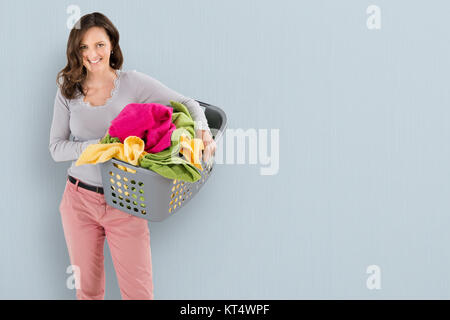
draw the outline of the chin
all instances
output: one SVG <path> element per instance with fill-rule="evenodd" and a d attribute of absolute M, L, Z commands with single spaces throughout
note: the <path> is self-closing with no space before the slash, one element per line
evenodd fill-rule
<path fill-rule="evenodd" d="M 108 67 L 107 66 L 105 63 L 100 64 L 102 65 L 92 66 L 88 65 L 87 67 L 85 64 L 86 69 L 92 72 L 101 71 L 99 70 L 103 70 Z"/>

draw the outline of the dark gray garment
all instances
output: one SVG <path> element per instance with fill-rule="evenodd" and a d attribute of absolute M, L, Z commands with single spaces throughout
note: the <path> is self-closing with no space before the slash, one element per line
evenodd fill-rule
<path fill-rule="evenodd" d="M 84 100 L 84 96 L 80 95 L 73 99 L 65 99 L 58 87 L 55 99 L 53 118 L 50 133 L 49 150 L 54 161 L 73 161 L 68 170 L 68 174 L 90 185 L 101 186 L 102 182 L 99 164 L 88 164 L 75 167 L 75 163 L 83 151 L 88 145 L 97 143 L 106 134 L 111 122 L 128 103 L 156 103 L 168 105 L 170 100 L 182 103 L 187 107 L 195 123 L 195 129 L 204 129 L 209 130 L 207 121 L 202 108 L 195 100 L 184 96 L 167 87 L 157 80 L 145 74 L 135 70 L 129 71 L 116 70 L 115 88 L 111 91 L 111 96 L 103 106 L 92 106 Z"/>

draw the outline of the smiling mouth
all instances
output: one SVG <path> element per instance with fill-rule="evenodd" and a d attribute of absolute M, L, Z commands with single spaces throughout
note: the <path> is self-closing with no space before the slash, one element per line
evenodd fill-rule
<path fill-rule="evenodd" d="M 90 64 L 96 65 L 94 64 L 96 64 L 102 60 L 102 58 L 99 59 L 94 61 L 88 60 Z"/>

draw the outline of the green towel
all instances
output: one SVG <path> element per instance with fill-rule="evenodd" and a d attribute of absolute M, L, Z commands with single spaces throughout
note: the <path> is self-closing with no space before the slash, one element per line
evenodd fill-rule
<path fill-rule="evenodd" d="M 173 107 L 172 122 L 176 127 L 171 136 L 171 146 L 163 151 L 156 153 L 148 153 L 139 160 L 139 166 L 153 171 L 164 177 L 171 179 L 175 179 L 192 183 L 198 181 L 201 177 L 201 175 L 195 166 L 181 157 L 179 152 L 180 148 L 179 143 L 181 135 L 184 133 L 192 139 L 195 137 L 194 122 L 189 113 L 187 108 L 182 104 L 174 101 L 170 101 L 171 106 Z M 109 143 L 120 142 L 120 140 L 107 134 L 99 143 Z"/>
<path fill-rule="evenodd" d="M 194 122 L 190 115 L 189 111 L 188 111 L 187 107 L 180 103 L 174 101 L 170 101 L 171 106 L 173 107 L 172 122 L 173 123 L 175 124 L 176 128 L 185 128 L 190 133 L 190 137 L 192 140 L 195 136 L 194 126 Z"/>
<path fill-rule="evenodd" d="M 119 143 L 121 143 L 120 139 L 116 137 L 111 137 L 108 132 L 108 134 L 99 142 L 102 144 Z"/>
<path fill-rule="evenodd" d="M 188 182 L 195 182 L 202 177 L 196 167 L 192 164 L 179 156 L 180 145 L 179 144 L 180 137 L 182 133 L 189 134 L 189 131 L 185 128 L 178 128 L 173 131 L 171 138 L 171 146 L 168 148 L 158 153 L 148 153 L 139 160 L 139 166 L 143 167 L 156 172 L 165 177 L 171 179 L 176 179 Z"/>

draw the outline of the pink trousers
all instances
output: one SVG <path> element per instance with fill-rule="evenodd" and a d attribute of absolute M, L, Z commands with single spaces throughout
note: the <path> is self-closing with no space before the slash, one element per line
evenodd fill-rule
<path fill-rule="evenodd" d="M 78 187 L 78 179 L 76 185 L 67 180 L 63 196 L 59 208 L 61 215 L 63 228 L 71 264 L 74 270 L 79 270 L 78 275 L 75 279 L 76 295 L 77 299 L 104 299 L 105 287 L 104 258 L 103 252 L 105 236 L 108 242 L 121 293 L 122 299 L 153 299 L 153 289 L 150 238 L 148 221 L 123 212 L 106 204 L 103 194 Z"/>

